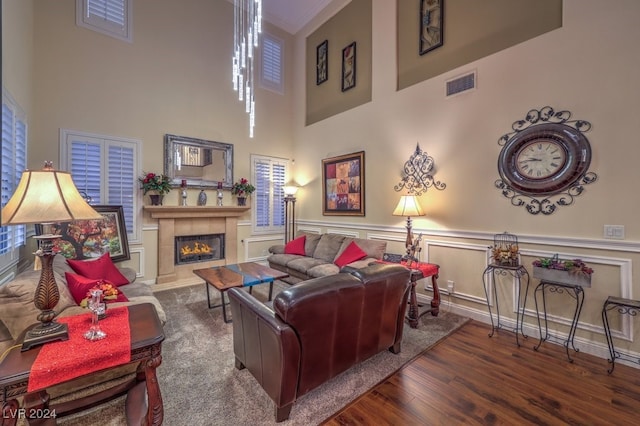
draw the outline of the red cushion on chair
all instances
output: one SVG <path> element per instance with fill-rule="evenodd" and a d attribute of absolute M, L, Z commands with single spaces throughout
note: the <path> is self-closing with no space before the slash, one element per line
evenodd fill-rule
<path fill-rule="evenodd" d="M 352 241 L 334 262 L 338 267 L 342 267 L 348 264 L 364 258 L 368 255 L 363 251 L 356 243 Z"/>
<path fill-rule="evenodd" d="M 306 235 L 301 236 L 292 240 L 285 245 L 284 252 L 286 254 L 292 254 L 305 256 L 305 249 Z"/>
<path fill-rule="evenodd" d="M 68 259 L 67 262 L 75 272 L 87 278 L 100 279 L 107 281 L 117 286 L 129 284 L 128 280 L 118 269 L 113 263 L 108 252 L 106 253 L 96 260 L 76 260 Z"/>

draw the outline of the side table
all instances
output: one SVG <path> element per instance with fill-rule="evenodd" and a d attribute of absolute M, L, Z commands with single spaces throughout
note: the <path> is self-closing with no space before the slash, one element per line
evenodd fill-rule
<path fill-rule="evenodd" d="M 539 327 L 540 339 L 538 343 L 533 349 L 537 351 L 543 342 L 547 340 L 555 340 L 561 343 L 565 346 L 567 357 L 570 362 L 574 362 L 570 355 L 569 348 L 571 346 L 575 352 L 579 352 L 574 343 L 574 339 L 580 314 L 584 301 L 584 291 L 581 286 L 541 280 L 534 292 L 534 299 L 536 307 L 536 313 Z M 576 303 L 569 333 L 565 341 L 560 338 L 549 333 L 548 329 L 547 314 L 545 290 L 552 294 L 561 294 L 565 293 L 572 297 Z M 538 305 L 538 295 L 542 294 L 543 318 L 544 318 L 545 332 L 543 336 Z"/>
<path fill-rule="evenodd" d="M 488 337 L 492 337 L 495 331 L 503 327 L 500 321 L 500 316 L 498 299 L 495 281 L 495 275 L 505 276 L 510 274 L 517 282 L 516 293 L 516 326 L 514 330 L 517 346 L 520 347 L 518 333 L 522 334 L 523 338 L 527 338 L 523 330 L 523 325 L 526 300 L 529 284 L 529 274 L 526 268 L 521 265 L 512 266 L 508 265 L 491 264 L 483 271 L 483 284 L 489 313 L 491 322 L 491 331 Z M 493 292 L 497 321 L 494 322 L 486 279 L 491 276 L 491 281 L 493 285 Z M 522 297 L 522 278 L 525 277 L 526 283 L 524 297 Z M 520 308 L 521 300 L 522 298 L 522 308 Z"/>
<path fill-rule="evenodd" d="M 610 355 L 610 359 L 608 361 L 612 366 L 607 370 L 610 375 L 613 371 L 615 366 L 615 361 L 617 358 L 629 361 L 633 361 L 640 364 L 640 359 L 637 358 L 625 353 L 615 350 L 613 340 L 611 334 L 608 317 L 608 312 L 613 309 L 616 308 L 621 315 L 626 314 L 635 317 L 640 313 L 640 300 L 636 300 L 611 296 L 609 296 L 603 305 L 602 314 L 603 325 Z"/>
<path fill-rule="evenodd" d="M 427 313 L 431 313 L 433 316 L 437 316 L 439 312 L 440 298 L 440 294 L 437 279 L 439 276 L 439 265 L 421 262 L 419 262 L 410 266 L 411 272 L 410 278 L 411 284 L 409 308 L 407 319 L 411 328 L 417 328 L 420 317 Z M 433 297 L 430 303 L 430 308 L 420 312 L 419 306 L 417 301 L 416 288 L 418 280 L 431 277 L 431 279 L 433 290 Z"/>
<path fill-rule="evenodd" d="M 162 326 L 153 305 L 149 303 L 129 306 L 129 325 L 131 332 L 131 363 L 138 362 L 137 376 L 130 381 L 82 398 L 57 404 L 49 404 L 49 396 L 46 389 L 29 393 L 27 390 L 31 367 L 42 347 L 37 347 L 24 352 L 17 350 L 10 351 L 0 365 L 0 403 L 2 403 L 2 417 L 0 425 L 16 425 L 19 416 L 27 417 L 29 424 L 56 424 L 54 415 L 60 417 L 77 412 L 126 393 L 125 410 L 128 424 L 160 425 L 163 421 L 163 402 L 155 370 L 162 362 L 161 344 L 165 337 Z M 19 410 L 18 397 L 24 397 L 23 410 Z M 29 413 L 35 418 L 29 419 Z"/>

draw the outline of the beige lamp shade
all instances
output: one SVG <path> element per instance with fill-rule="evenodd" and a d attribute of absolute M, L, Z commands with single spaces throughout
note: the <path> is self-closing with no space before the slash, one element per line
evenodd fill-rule
<path fill-rule="evenodd" d="M 290 197 L 291 196 L 295 196 L 298 190 L 298 187 L 293 185 L 286 185 L 288 186 L 283 186 L 283 190 L 285 195 Z"/>
<path fill-rule="evenodd" d="M 11 198 L 2 210 L 2 225 L 33 224 L 60 222 L 68 222 L 74 220 L 101 219 L 102 215 L 94 210 L 82 197 L 73 182 L 69 172 L 54 170 L 51 163 L 45 163 L 43 170 L 37 171 L 26 170 L 23 174 L 17 187 Z"/>
<path fill-rule="evenodd" d="M 418 202 L 417 197 L 413 195 L 403 195 L 400 200 L 393 213 L 393 215 L 398 216 L 424 216 L 425 214 L 422 209 Z"/>

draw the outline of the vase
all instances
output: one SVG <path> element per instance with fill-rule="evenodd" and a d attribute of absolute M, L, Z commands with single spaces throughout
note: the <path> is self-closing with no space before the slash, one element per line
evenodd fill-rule
<path fill-rule="evenodd" d="M 201 190 L 198 196 L 197 203 L 198 206 L 205 206 L 207 202 L 207 195 L 204 190 Z"/>
<path fill-rule="evenodd" d="M 591 287 L 591 275 L 579 272 L 575 273 L 572 273 L 568 271 L 552 269 L 534 266 L 533 269 L 533 277 L 545 282 L 556 283 L 573 286 L 587 287 Z"/>
<path fill-rule="evenodd" d="M 154 206 L 162 205 L 163 197 L 163 195 L 157 194 L 151 194 L 153 195 L 149 195 L 151 201 L 151 205 L 156 205 Z"/>
<path fill-rule="evenodd" d="M 238 196 L 237 201 L 238 206 L 246 206 L 246 197 L 239 197 Z"/>

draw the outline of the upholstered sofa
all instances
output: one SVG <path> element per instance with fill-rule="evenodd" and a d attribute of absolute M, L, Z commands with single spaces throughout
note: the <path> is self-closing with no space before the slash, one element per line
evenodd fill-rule
<path fill-rule="evenodd" d="M 373 264 L 360 269 L 346 268 L 337 274 L 305 281 L 282 291 L 273 300 L 272 308 L 263 304 L 247 292 L 235 288 L 228 291 L 233 315 L 233 342 L 236 369 L 247 368 L 274 402 L 276 422 L 288 419 L 293 404 L 298 398 L 353 366 L 386 349 L 394 353 L 400 353 L 408 294 L 410 289 L 409 271 L 400 265 Z"/>
<path fill-rule="evenodd" d="M 342 267 L 346 265 L 356 269 L 365 267 L 377 260 L 381 260 L 386 248 L 386 242 L 359 238 L 353 238 L 335 234 L 316 234 L 304 232 L 299 232 L 295 240 L 285 245 L 275 245 L 269 248 L 270 255 L 267 259 L 271 268 L 287 273 L 290 277 L 284 280 L 290 284 L 294 284 L 304 280 L 337 274 Z M 360 249 L 362 254 L 358 260 L 348 262 L 344 264 L 340 262 L 341 256 L 359 252 L 353 248 L 352 242 Z M 295 255 L 296 250 L 286 250 L 300 240 L 304 240 L 303 251 L 301 244 Z"/>

